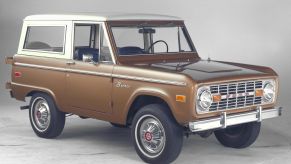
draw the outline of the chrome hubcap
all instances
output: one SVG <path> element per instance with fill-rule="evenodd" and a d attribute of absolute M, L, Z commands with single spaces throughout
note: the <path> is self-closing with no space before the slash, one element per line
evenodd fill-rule
<path fill-rule="evenodd" d="M 159 155 L 163 150 L 165 146 L 165 144 L 166 138 L 164 129 L 162 125 L 159 120 L 155 117 L 151 115 L 146 115 L 142 117 L 141 117 L 136 125 L 139 126 L 139 129 L 135 131 L 138 132 L 139 147 L 141 147 L 142 152 L 148 156 L 152 158 L 153 158 Z"/>
<path fill-rule="evenodd" d="M 145 140 L 149 142 L 152 141 L 153 135 L 151 132 L 146 132 L 144 136 Z"/>
<path fill-rule="evenodd" d="M 48 104 L 46 100 L 40 97 L 39 97 L 35 99 L 32 104 L 32 112 L 31 110 L 32 121 L 34 125 L 34 126 L 37 130 L 42 132 L 43 131 L 47 130 L 48 126 L 49 127 L 51 115 L 50 114 L 50 110 Z"/>

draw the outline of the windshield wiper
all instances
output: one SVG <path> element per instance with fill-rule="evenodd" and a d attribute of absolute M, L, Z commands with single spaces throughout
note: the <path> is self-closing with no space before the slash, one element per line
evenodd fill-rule
<path fill-rule="evenodd" d="M 143 23 L 137 25 L 138 28 L 141 28 L 146 26 L 155 27 L 169 27 L 176 26 L 176 24 L 172 22 L 167 23 L 165 24 L 155 25 L 151 25 L 147 22 L 143 22 Z"/>
<path fill-rule="evenodd" d="M 148 22 L 144 22 L 136 26 L 139 28 L 142 28 L 147 25 L 148 25 Z"/>
<path fill-rule="evenodd" d="M 161 26 L 165 26 L 166 27 L 171 26 L 169 27 L 173 26 L 177 26 L 172 22 L 170 22 L 163 25 L 159 25 Z"/>

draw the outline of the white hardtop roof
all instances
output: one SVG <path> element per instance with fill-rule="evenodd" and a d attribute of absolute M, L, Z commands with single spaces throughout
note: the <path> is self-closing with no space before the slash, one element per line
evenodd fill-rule
<path fill-rule="evenodd" d="M 50 20 L 52 21 L 57 20 L 59 21 L 64 20 L 62 21 L 68 20 L 66 21 L 74 20 L 79 21 L 77 20 L 84 21 L 93 21 L 122 20 L 182 20 L 181 18 L 173 16 L 162 15 L 156 14 L 131 14 L 125 13 L 121 14 L 115 13 L 75 13 L 73 14 L 50 14 L 32 15 L 28 16 L 23 20 L 29 20 L 33 21 L 38 20 Z"/>

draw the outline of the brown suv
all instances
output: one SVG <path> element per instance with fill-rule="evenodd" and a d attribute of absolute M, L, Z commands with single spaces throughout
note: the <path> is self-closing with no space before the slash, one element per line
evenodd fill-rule
<path fill-rule="evenodd" d="M 131 134 L 137 153 L 145 162 L 154 163 L 169 163 L 177 158 L 181 150 L 184 136 L 191 134 L 198 134 L 203 137 L 208 137 L 213 132 L 220 143 L 227 147 L 242 148 L 250 146 L 258 137 L 262 120 L 281 116 L 281 108 L 275 108 L 278 90 L 278 75 L 271 69 L 266 67 L 235 63 L 207 60 L 202 60 L 196 51 L 184 23 L 180 18 L 161 15 L 137 14 L 118 14 L 97 15 L 88 14 L 84 15 L 36 15 L 25 17 L 17 54 L 6 58 L 6 63 L 12 65 L 11 81 L 6 84 L 13 98 L 24 101 L 26 97 L 31 97 L 30 104 L 20 108 L 29 110 L 30 121 L 34 131 L 39 137 L 48 138 L 58 137 L 64 128 L 66 114 L 74 114 L 84 118 L 93 118 L 110 122 L 113 126 L 122 127 L 131 127 Z"/>

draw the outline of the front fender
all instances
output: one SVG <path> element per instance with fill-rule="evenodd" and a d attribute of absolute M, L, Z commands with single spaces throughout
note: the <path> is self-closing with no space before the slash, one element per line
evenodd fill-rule
<path fill-rule="evenodd" d="M 127 117 L 129 114 L 131 106 L 138 96 L 151 96 L 156 97 L 161 99 L 168 105 L 173 116 L 178 123 L 183 124 L 187 123 L 191 118 L 191 115 L 190 107 L 184 107 L 189 105 L 184 104 L 182 105 L 181 106 L 180 102 L 177 102 L 175 96 L 172 95 L 172 94 L 160 89 L 159 87 L 159 89 L 148 87 L 141 87 L 143 88 L 139 88 L 134 91 L 129 98 L 127 104 L 126 102 L 125 111 L 124 109 L 122 115 L 123 117 L 121 118 L 124 118 L 123 123 L 126 123 L 127 119 Z"/>

